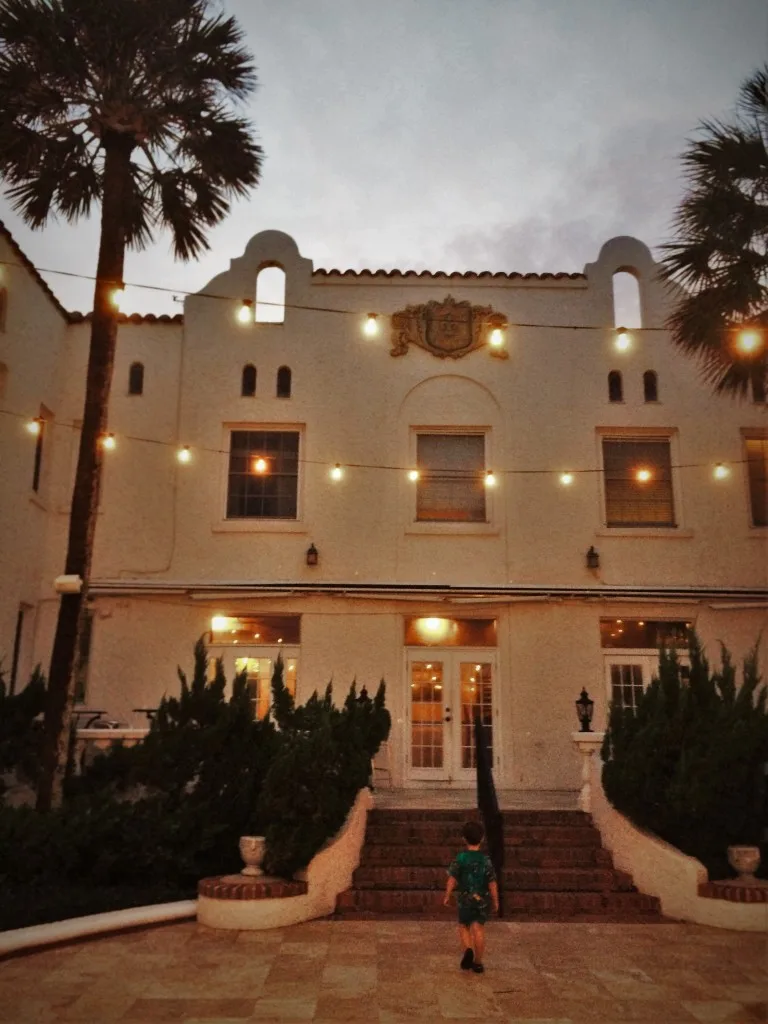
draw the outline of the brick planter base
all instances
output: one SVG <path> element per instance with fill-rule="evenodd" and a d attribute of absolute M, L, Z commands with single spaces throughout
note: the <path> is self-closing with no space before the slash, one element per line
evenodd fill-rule
<path fill-rule="evenodd" d="M 699 886 L 699 895 L 703 897 L 726 900 L 733 902 L 746 903 L 768 903 L 768 881 L 761 884 L 740 884 L 737 880 L 712 881 Z"/>
<path fill-rule="evenodd" d="M 307 894 L 307 882 L 298 880 L 289 880 L 268 876 L 256 878 L 240 875 L 227 875 L 207 878 L 198 882 L 198 895 L 218 900 L 255 900 L 300 896 Z"/>

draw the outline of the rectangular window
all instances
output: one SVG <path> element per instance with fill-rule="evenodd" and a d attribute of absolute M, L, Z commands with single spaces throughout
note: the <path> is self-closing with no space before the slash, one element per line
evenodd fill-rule
<path fill-rule="evenodd" d="M 670 443 L 668 438 L 629 438 L 604 438 L 602 442 L 606 514 L 606 526 L 611 527 L 676 527 L 671 466 Z"/>
<path fill-rule="evenodd" d="M 32 485 L 32 490 L 39 493 L 42 468 L 43 455 L 46 426 L 45 418 L 41 415 L 38 419 L 38 430 L 36 440 L 34 455 Z"/>
<path fill-rule="evenodd" d="M 467 434 L 444 434 L 422 433 L 417 435 L 416 459 L 419 472 L 417 487 L 417 521 L 486 522 L 485 467 L 485 436 L 479 433 Z"/>
<path fill-rule="evenodd" d="M 752 525 L 757 526 L 768 526 L 768 438 L 762 437 L 746 437 L 745 442 L 748 478 Z"/>
<path fill-rule="evenodd" d="M 297 519 L 297 510 L 299 449 L 299 431 L 233 430 L 231 436 L 227 499 L 227 518 L 283 519 Z"/>

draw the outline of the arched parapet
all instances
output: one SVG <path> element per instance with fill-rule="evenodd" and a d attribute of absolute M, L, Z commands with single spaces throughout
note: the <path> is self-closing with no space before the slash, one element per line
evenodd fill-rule
<path fill-rule="evenodd" d="M 603 318 L 606 324 L 614 322 L 614 278 L 629 275 L 636 283 L 639 307 L 639 323 L 628 323 L 624 326 L 661 326 L 666 318 L 667 312 L 665 305 L 666 290 L 657 276 L 658 267 L 647 245 L 632 236 L 617 236 L 604 243 L 595 262 L 585 265 L 584 272 L 596 299 L 604 310 Z"/>
<path fill-rule="evenodd" d="M 246 299 L 254 302 L 257 276 L 263 269 L 274 267 L 280 268 L 285 274 L 285 305 L 301 304 L 300 297 L 310 282 L 313 269 L 312 260 L 302 257 L 295 241 L 289 234 L 276 230 L 266 230 L 254 235 L 248 242 L 242 255 L 231 260 L 229 269 L 215 276 L 196 294 L 189 297 L 185 306 L 185 314 L 189 313 L 187 304 L 195 304 L 206 296 L 216 296 L 231 297 L 234 302 Z"/>

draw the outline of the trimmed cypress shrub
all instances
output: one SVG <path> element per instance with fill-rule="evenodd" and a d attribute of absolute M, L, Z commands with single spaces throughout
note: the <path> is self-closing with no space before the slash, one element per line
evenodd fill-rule
<path fill-rule="evenodd" d="M 633 709 L 612 705 L 603 748 L 603 786 L 610 802 L 635 823 L 705 863 L 711 878 L 726 877 L 729 873 L 726 850 L 730 844 L 761 845 L 766 827 L 765 765 L 768 760 L 768 728 L 767 693 L 758 673 L 757 643 L 744 661 L 741 687 L 736 685 L 736 672 L 729 652 L 722 643 L 720 669 L 712 671 L 695 634 L 689 639 L 690 677 L 684 680 L 675 650 L 660 650 L 658 674 Z"/>

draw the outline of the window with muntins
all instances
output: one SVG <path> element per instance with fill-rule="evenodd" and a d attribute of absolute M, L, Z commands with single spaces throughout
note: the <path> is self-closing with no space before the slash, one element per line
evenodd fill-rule
<path fill-rule="evenodd" d="M 606 523 L 607 527 L 676 527 L 669 438 L 604 438 L 602 442 Z"/>
<path fill-rule="evenodd" d="M 644 373 L 643 378 L 644 402 L 658 402 L 658 379 L 655 371 L 649 370 Z"/>
<path fill-rule="evenodd" d="M 253 430 L 233 430 L 231 434 L 226 515 L 228 519 L 297 519 L 299 444 L 299 431 Z"/>
<path fill-rule="evenodd" d="M 250 363 L 243 367 L 241 379 L 241 396 L 246 397 L 254 397 L 256 393 L 257 379 L 257 374 L 256 367 Z"/>
<path fill-rule="evenodd" d="M 144 387 L 144 365 L 140 362 L 133 362 L 129 369 L 128 395 L 142 395 Z"/>
<path fill-rule="evenodd" d="M 462 434 L 419 433 L 417 437 L 417 465 L 419 472 L 416 517 L 418 521 L 457 522 L 486 522 L 486 498 L 484 478 L 485 464 L 485 437 L 482 433 Z"/>
<path fill-rule="evenodd" d="M 614 402 L 623 402 L 623 385 L 621 371 L 611 371 L 608 375 L 608 385 L 609 401 Z"/>
<path fill-rule="evenodd" d="M 282 366 L 278 369 L 276 383 L 276 397 L 281 398 L 290 398 L 292 389 L 292 373 L 289 367 Z"/>
<path fill-rule="evenodd" d="M 768 526 L 768 437 L 746 437 L 745 442 L 752 525 L 761 527 Z"/>

